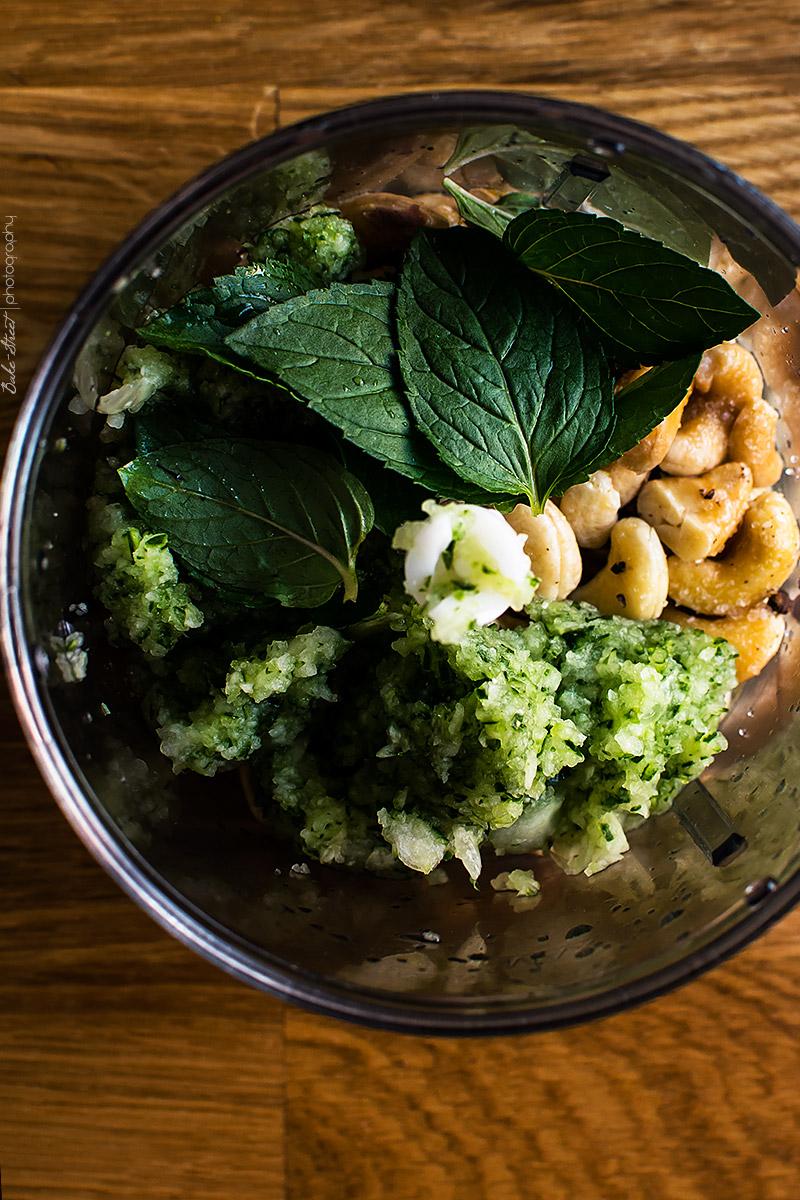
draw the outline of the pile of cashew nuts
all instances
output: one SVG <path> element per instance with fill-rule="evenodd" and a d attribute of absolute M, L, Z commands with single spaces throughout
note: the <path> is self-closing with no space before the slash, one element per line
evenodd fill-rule
<path fill-rule="evenodd" d="M 784 471 L 775 443 L 778 412 L 764 399 L 762 375 L 754 356 L 736 343 L 725 343 L 705 352 L 689 394 L 661 424 L 618 460 L 567 491 L 556 504 L 549 500 L 543 513 L 535 516 L 527 505 L 518 505 L 506 518 L 516 531 L 527 534 L 526 547 L 542 598 L 586 600 L 604 614 L 643 619 L 660 617 L 728 639 L 738 650 L 737 670 L 739 683 L 758 674 L 776 652 L 785 634 L 785 618 L 767 602 L 791 574 L 800 556 L 800 532 L 788 500 L 772 488 Z M 607 563 L 586 581 L 582 550 L 597 551 L 608 545 Z M 633 501 L 638 515 L 618 516 Z"/>

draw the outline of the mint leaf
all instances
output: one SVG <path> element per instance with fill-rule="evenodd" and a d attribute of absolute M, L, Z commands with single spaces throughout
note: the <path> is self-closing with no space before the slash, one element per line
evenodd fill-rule
<path fill-rule="evenodd" d="M 443 187 L 456 199 L 460 216 L 472 224 L 502 238 L 504 231 L 514 216 L 501 207 L 483 200 L 463 188 L 450 178 L 443 178 Z"/>
<path fill-rule="evenodd" d="M 153 344 L 180 351 L 202 353 L 253 375 L 246 363 L 228 350 L 225 344 L 225 338 L 256 315 L 315 286 L 318 282 L 310 272 L 297 264 L 271 260 L 254 266 L 237 268 L 235 274 L 218 277 L 212 286 L 190 292 L 183 300 L 141 328 L 138 333 L 142 339 Z"/>
<path fill-rule="evenodd" d="M 393 315 L 394 285 L 383 282 L 356 284 L 334 284 L 265 311 L 226 338 L 226 347 L 279 379 L 314 410 L 336 426 L 348 440 L 399 473 L 420 484 L 432 493 L 454 499 L 477 499 L 487 504 L 492 498 L 467 485 L 440 461 L 428 440 L 415 427 L 403 389 L 397 365 Z"/>
<path fill-rule="evenodd" d="M 179 351 L 204 353 L 223 362 L 229 362 L 231 358 L 224 345 L 224 338 L 236 328 L 236 321 L 224 313 L 212 288 L 202 288 L 188 294 L 184 299 L 161 315 L 140 328 L 139 335 L 143 341 L 159 346 Z"/>
<path fill-rule="evenodd" d="M 298 262 L 280 260 L 276 258 L 235 268 L 235 273 L 214 278 L 213 289 L 222 304 L 242 305 L 242 312 L 249 303 L 253 312 L 261 311 L 271 304 L 283 302 L 319 286 L 320 280 L 311 270 Z"/>
<path fill-rule="evenodd" d="M 702 357 L 699 352 L 677 361 L 652 368 L 615 393 L 614 402 L 617 422 L 608 451 L 608 462 L 612 462 L 635 445 L 679 405 L 690 389 Z"/>
<path fill-rule="evenodd" d="M 529 193 L 517 192 L 504 196 L 495 205 L 483 200 L 463 188 L 450 178 L 443 178 L 443 186 L 456 200 L 461 217 L 473 225 L 483 229 L 501 238 L 510 222 L 519 214 L 539 207 L 539 200 Z"/>
<path fill-rule="evenodd" d="M 373 523 L 371 500 L 359 481 L 326 455 L 312 449 L 281 444 L 214 438 L 168 447 L 138 457 L 119 471 L 129 501 L 154 530 L 168 534 L 170 548 L 204 581 L 238 595 L 244 604 L 259 605 L 271 597 L 290 607 L 315 607 L 327 601 L 343 583 L 345 600 L 357 595 L 356 552 Z"/>
<path fill-rule="evenodd" d="M 541 206 L 538 198 L 528 193 L 516 192 L 505 195 L 495 204 L 487 202 L 466 190 L 450 178 L 443 178 L 443 186 L 456 200 L 461 217 L 475 226 L 502 238 L 506 228 L 515 217 L 522 213 Z"/>
<path fill-rule="evenodd" d="M 628 230 L 614 220 L 581 213 L 541 209 L 520 215 L 505 229 L 504 242 L 526 267 L 553 283 L 602 331 L 619 360 L 636 366 L 681 358 L 735 337 L 760 315 L 738 296 L 721 276 L 652 240 Z"/>
<path fill-rule="evenodd" d="M 523 269 L 484 231 L 457 228 L 444 231 L 418 232 L 405 261 L 398 297 L 397 314 L 401 366 L 415 417 L 444 460 L 464 478 L 484 488 L 510 496 L 525 494 L 534 507 L 587 477 L 606 451 L 614 425 L 611 375 L 596 334 L 567 301 L 545 283 Z"/>
<path fill-rule="evenodd" d="M 538 196 L 522 191 L 506 193 L 498 203 L 503 210 L 513 216 L 541 207 L 541 201 Z"/>
<path fill-rule="evenodd" d="M 397 387 L 393 362 L 394 348 L 389 314 L 394 290 L 393 284 L 379 282 L 360 284 L 333 284 L 329 289 L 319 289 L 264 312 L 227 337 L 226 347 L 273 374 L 346 433 L 369 443 L 372 435 L 388 450 L 388 459 L 405 460 L 404 438 L 408 424 L 403 418 L 404 400 Z"/>

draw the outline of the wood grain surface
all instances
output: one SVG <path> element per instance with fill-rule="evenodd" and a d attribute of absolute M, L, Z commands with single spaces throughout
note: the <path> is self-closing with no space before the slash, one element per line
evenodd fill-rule
<path fill-rule="evenodd" d="M 146 918 L 89 857 L 52 802 L 27 752 L 7 696 L 0 701 L 0 1164 L 3 1200 L 206 1200 L 379 1200 L 560 1200 L 646 1197 L 650 1200 L 792 1200 L 800 1190 L 800 912 L 793 913 L 737 958 L 677 992 L 645 1007 L 589 1026 L 533 1037 L 448 1042 L 365 1031 L 303 1013 L 239 985 L 199 959 Z M 800 3 L 761 0 L 524 2 L 489 0 L 330 3 L 144 2 L 126 11 L 93 0 L 14 3 L 5 13 L 0 86 L 0 214 L 15 215 L 19 320 L 18 393 L 1 401 L 0 430 L 6 439 L 21 398 L 21 387 L 73 296 L 129 227 L 199 168 L 269 128 L 351 101 L 411 88 L 508 86 L 602 105 L 689 140 L 744 174 L 800 218 Z"/>

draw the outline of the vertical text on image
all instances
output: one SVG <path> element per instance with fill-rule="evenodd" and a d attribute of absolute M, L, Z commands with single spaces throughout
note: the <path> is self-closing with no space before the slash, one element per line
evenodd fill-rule
<path fill-rule="evenodd" d="M 20 307 L 16 299 L 16 236 L 14 225 L 16 218 L 13 214 L 3 217 L 3 270 L 1 280 L 2 286 L 0 310 L 2 317 L 0 324 L 0 347 L 4 353 L 4 357 L 0 357 L 0 389 L 7 394 L 16 395 L 16 319 L 12 314 Z"/>

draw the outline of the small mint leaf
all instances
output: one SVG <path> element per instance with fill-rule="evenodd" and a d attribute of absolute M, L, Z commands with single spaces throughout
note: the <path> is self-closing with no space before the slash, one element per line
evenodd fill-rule
<path fill-rule="evenodd" d="M 270 260 L 261 265 L 237 268 L 235 274 L 217 277 L 212 286 L 189 292 L 183 300 L 139 329 L 139 335 L 144 341 L 173 350 L 203 354 L 250 374 L 254 374 L 244 362 L 226 347 L 225 338 L 256 315 L 317 285 L 315 278 L 302 266 Z"/>
<path fill-rule="evenodd" d="M 505 230 L 514 218 L 513 214 L 505 211 L 503 207 L 495 205 L 481 199 L 463 188 L 450 178 L 444 178 L 443 186 L 456 200 L 460 216 L 475 226 L 502 238 Z"/>
<path fill-rule="evenodd" d="M 608 462 L 613 462 L 647 435 L 680 404 L 690 389 L 702 357 L 698 352 L 678 361 L 651 368 L 615 393 L 614 402 L 617 422 L 608 451 Z"/>
<path fill-rule="evenodd" d="M 502 238 L 505 230 L 512 220 L 521 213 L 540 207 L 538 198 L 528 193 L 516 192 L 505 195 L 495 204 L 485 201 L 463 188 L 450 178 L 443 178 L 443 186 L 456 200 L 461 217 L 473 225 Z"/>
<path fill-rule="evenodd" d="M 551 282 L 603 332 L 612 353 L 625 363 L 638 366 L 682 358 L 737 336 L 760 315 L 736 294 L 720 275 L 652 240 L 626 229 L 614 220 L 581 213 L 541 209 L 520 215 L 505 229 L 504 242 L 526 267 Z"/>

